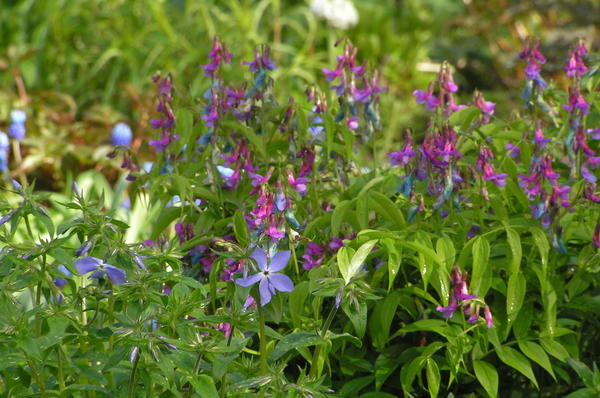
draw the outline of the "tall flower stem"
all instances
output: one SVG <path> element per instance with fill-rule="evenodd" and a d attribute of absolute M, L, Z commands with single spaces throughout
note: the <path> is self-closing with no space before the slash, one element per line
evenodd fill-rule
<path fill-rule="evenodd" d="M 319 357 L 320 357 L 321 345 L 316 345 L 312 360 L 311 365 L 309 376 L 312 378 L 316 377 L 317 372 Z M 331 310 L 324 324 L 319 337 L 325 338 L 326 334 L 330 327 L 338 308 L 335 304 Z"/>
<path fill-rule="evenodd" d="M 267 372 L 267 357 L 266 348 L 267 344 L 265 328 L 265 319 L 263 310 L 261 305 L 260 294 L 256 298 L 257 305 L 257 309 L 259 317 L 259 341 L 260 363 L 260 374 L 264 376 Z"/>
<path fill-rule="evenodd" d="M 199 371 L 202 357 L 202 351 L 198 353 L 195 364 L 193 369 L 192 376 L 193 377 L 197 375 Z M 192 397 L 193 390 L 194 390 L 190 382 L 190 384 L 186 396 L 188 398 Z"/>
<path fill-rule="evenodd" d="M 221 398 L 225 398 L 225 388 L 226 382 L 225 384 L 226 378 L 226 374 L 224 374 L 221 379 L 220 392 L 220 396 Z M 235 328 L 235 325 L 231 325 L 230 333 L 227 340 L 227 346 L 228 348 L 231 344 L 231 343 Z"/>
<path fill-rule="evenodd" d="M 62 351 L 61 344 L 58 344 L 56 349 L 57 361 L 57 375 L 59 386 L 59 390 L 62 391 L 65 389 L 64 370 L 63 366 Z"/>
<path fill-rule="evenodd" d="M 133 398 L 134 396 L 135 388 L 135 384 L 136 374 L 140 356 L 139 352 L 138 354 L 135 358 L 133 364 L 129 381 L 128 394 L 128 398 Z"/>

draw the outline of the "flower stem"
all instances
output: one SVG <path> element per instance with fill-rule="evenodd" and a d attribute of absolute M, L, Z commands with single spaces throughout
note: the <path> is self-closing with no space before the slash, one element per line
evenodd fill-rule
<path fill-rule="evenodd" d="M 129 381 L 128 394 L 128 398 L 132 398 L 134 397 L 135 387 L 135 381 L 138 364 L 139 362 L 140 354 L 138 353 L 135 358 L 133 364 Z"/>
<path fill-rule="evenodd" d="M 226 374 L 224 374 L 221 379 L 220 392 L 220 396 L 221 398 L 225 398 L 225 388 L 226 382 L 225 384 L 226 378 Z M 227 343 L 227 347 L 230 347 L 235 328 L 235 325 L 232 325 L 231 328 L 230 333 L 228 337 Z"/>
<path fill-rule="evenodd" d="M 316 376 L 320 354 L 321 345 L 316 345 L 311 364 L 311 368 L 310 370 L 309 377 L 313 378 Z M 324 324 L 320 334 L 321 337 L 324 338 L 331 325 L 331 324 L 338 309 L 338 307 L 334 305 L 331 310 Z"/>
<path fill-rule="evenodd" d="M 57 361 L 57 375 L 59 386 L 59 390 L 62 391 L 65 389 L 64 373 L 62 355 L 62 349 L 60 344 L 58 344 L 56 349 Z"/>
<path fill-rule="evenodd" d="M 257 304 L 257 308 L 259 317 L 259 336 L 260 368 L 260 375 L 265 375 L 267 372 L 267 358 L 266 347 L 267 343 L 265 329 L 265 319 L 264 314 L 261 303 L 260 296 L 259 294 L 256 300 Z"/>

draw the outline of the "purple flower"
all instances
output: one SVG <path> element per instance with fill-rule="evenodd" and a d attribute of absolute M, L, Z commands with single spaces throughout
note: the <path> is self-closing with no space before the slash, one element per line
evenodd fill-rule
<path fill-rule="evenodd" d="M 448 319 L 451 318 L 458 307 L 458 304 L 456 298 L 453 293 L 452 291 L 450 294 L 450 301 L 448 306 L 446 307 L 442 307 L 440 306 L 436 307 L 436 311 L 437 311 L 441 312 L 443 317 Z"/>
<path fill-rule="evenodd" d="M 14 138 L 18 140 L 22 140 L 25 136 L 26 132 L 25 123 L 27 116 L 25 112 L 21 110 L 13 110 L 10 115 L 11 117 L 11 124 L 8 128 L 9 134 Z"/>
<path fill-rule="evenodd" d="M 515 158 L 519 156 L 520 152 L 520 148 L 518 145 L 514 145 L 510 140 L 505 146 L 505 148 L 508 152 L 509 156 L 514 159 Z"/>
<path fill-rule="evenodd" d="M 426 105 L 427 110 L 432 111 L 441 104 L 440 99 L 433 95 L 433 84 L 430 84 L 427 93 L 421 90 L 417 90 L 413 91 L 413 95 L 414 95 L 417 103 L 422 105 Z"/>
<path fill-rule="evenodd" d="M 346 120 L 347 126 L 350 130 L 356 130 L 359 126 L 359 122 L 360 118 L 356 116 L 355 116 Z"/>
<path fill-rule="evenodd" d="M 310 181 L 306 178 L 302 177 L 294 178 L 293 174 L 292 174 L 291 170 L 287 169 L 288 181 L 288 182 L 303 198 L 306 193 L 307 189 L 307 188 L 306 184 Z"/>
<path fill-rule="evenodd" d="M 278 273 L 285 268 L 290 259 L 291 255 L 291 251 L 282 251 L 275 253 L 269 261 L 265 252 L 260 248 L 256 248 L 251 256 L 257 263 L 260 272 L 245 278 L 236 279 L 235 283 L 243 287 L 249 287 L 259 282 L 259 289 L 261 301 L 261 306 L 268 304 L 271 300 L 276 290 L 284 292 L 290 292 L 294 290 L 294 286 L 292 281 L 287 275 Z"/>
<path fill-rule="evenodd" d="M 54 280 L 55 287 L 56 286 L 60 288 L 61 288 L 65 286 L 68 283 L 66 279 L 58 277 Z M 70 272 L 65 266 L 61 264 L 57 268 L 65 277 L 69 278 L 71 277 L 71 273 Z"/>
<path fill-rule="evenodd" d="M 107 275 L 114 285 L 119 285 L 125 282 L 126 276 L 125 272 L 119 268 L 105 263 L 101 259 L 93 257 L 85 257 L 78 259 L 75 263 L 77 269 L 81 275 L 94 271 L 88 278 L 95 278 L 99 279 L 106 275 Z"/>

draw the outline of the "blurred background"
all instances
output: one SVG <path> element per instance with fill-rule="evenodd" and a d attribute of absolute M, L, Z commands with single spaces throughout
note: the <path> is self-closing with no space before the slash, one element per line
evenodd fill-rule
<path fill-rule="evenodd" d="M 152 158 L 146 142 L 153 134 L 147 123 L 154 114 L 156 93 L 150 77 L 157 71 L 172 73 L 179 102 L 200 112 L 203 92 L 210 85 L 198 65 L 206 63 L 213 36 L 219 34 L 235 57 L 226 78 L 238 82 L 251 75 L 240 63 L 252 59 L 255 44 L 270 44 L 279 67 L 273 74 L 277 98 L 284 102 L 291 94 L 300 102 L 308 85 L 317 84 L 327 90 L 321 68 L 335 66 L 335 56 L 342 50 L 333 46 L 337 39 L 348 38 L 359 48 L 358 60 L 366 59 L 370 68 L 379 69 L 387 92 L 381 98 L 382 130 L 376 140 L 383 161 L 386 153 L 396 148 L 405 127 L 423 128 L 425 111 L 414 104 L 412 90 L 425 88 L 435 76 L 441 62 L 446 59 L 455 69 L 455 78 L 463 104 L 470 101 L 474 89 L 483 90 L 486 99 L 497 103 L 496 112 L 506 118 L 518 104 L 524 65 L 519 64 L 518 54 L 527 35 L 541 38 L 541 51 L 549 59 L 543 70 L 545 78 L 565 86 L 563 70 L 569 49 L 578 38 L 583 38 L 594 53 L 599 48 L 600 0 L 485 0 L 222 0 L 0 0 L 0 130 L 7 131 L 12 110 L 21 109 L 27 112 L 26 137 L 21 143 L 22 161 L 10 160 L 11 174 L 25 173 L 36 180 L 41 189 L 60 190 L 77 171 L 96 168 L 114 182 L 119 174 L 118 166 L 105 156 L 110 150 L 111 130 L 118 121 L 131 125 L 134 135 L 133 148 Z"/>

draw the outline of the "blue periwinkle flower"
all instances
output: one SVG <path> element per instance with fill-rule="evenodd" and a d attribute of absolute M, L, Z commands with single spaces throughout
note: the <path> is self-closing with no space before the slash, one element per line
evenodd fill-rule
<path fill-rule="evenodd" d="M 78 259 L 75 263 L 77 269 L 81 275 L 94 271 L 89 277 L 90 278 L 101 279 L 106 274 L 113 284 L 119 285 L 125 282 L 126 276 L 125 272 L 120 268 L 104 263 L 101 259 L 93 257 L 85 257 Z"/>
<path fill-rule="evenodd" d="M 133 136 L 131 128 L 127 124 L 123 123 L 118 123 L 113 127 L 112 134 L 112 144 L 116 146 L 116 145 L 120 145 L 129 146 L 131 143 Z"/>
<path fill-rule="evenodd" d="M 21 110 L 13 110 L 11 113 L 11 124 L 8 129 L 10 135 L 14 138 L 18 140 L 22 140 L 25 136 L 26 132 L 25 123 L 27 116 L 25 112 Z"/>
<path fill-rule="evenodd" d="M 236 279 L 235 283 L 243 287 L 248 287 L 259 282 L 259 289 L 261 301 L 261 306 L 268 304 L 271 300 L 276 290 L 284 292 L 290 292 L 294 290 L 294 286 L 292 281 L 287 275 L 278 273 L 285 268 L 289 261 L 291 256 L 291 251 L 281 251 L 276 253 L 268 260 L 265 251 L 260 248 L 256 248 L 251 256 L 256 262 L 260 272 L 245 278 Z"/>

